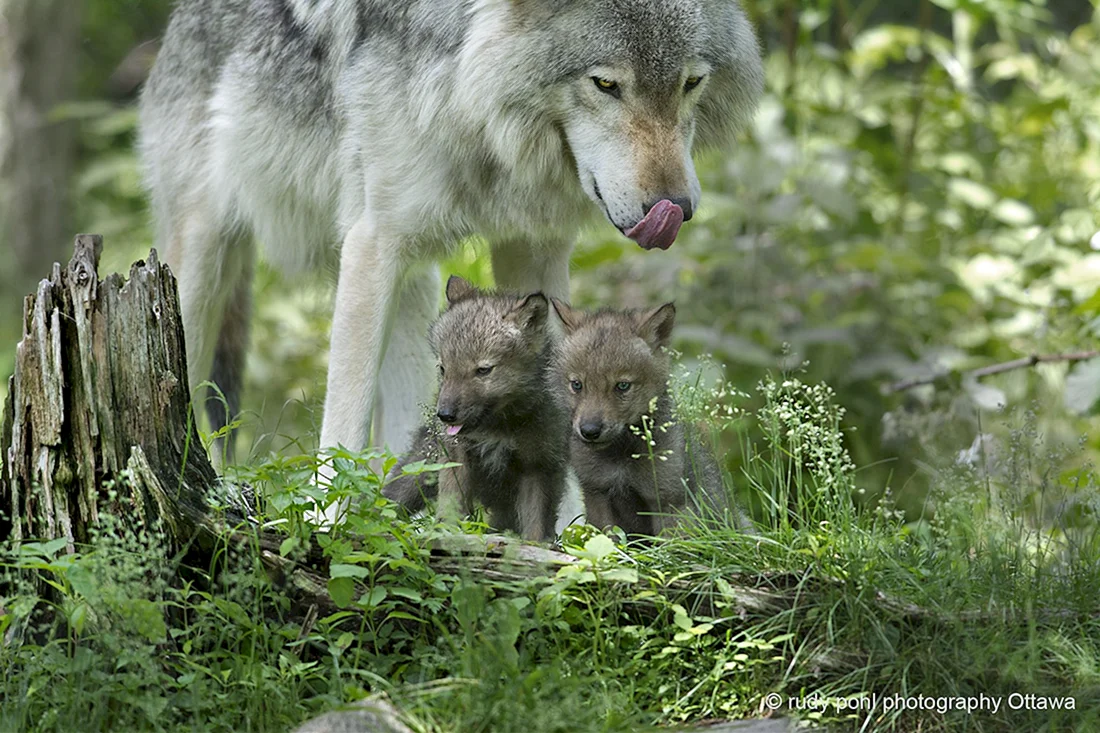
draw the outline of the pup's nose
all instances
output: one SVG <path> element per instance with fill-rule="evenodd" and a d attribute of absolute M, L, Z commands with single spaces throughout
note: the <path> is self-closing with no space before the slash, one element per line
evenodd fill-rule
<path fill-rule="evenodd" d="M 582 438 L 588 441 L 595 441 L 601 436 L 603 427 L 601 423 L 584 423 L 579 426 L 579 432 Z"/>
<path fill-rule="evenodd" d="M 648 214 L 651 209 L 661 200 L 668 200 L 675 205 L 679 206 L 683 213 L 684 221 L 691 220 L 693 213 L 693 206 L 690 198 L 673 198 L 665 197 L 654 201 L 644 206 L 644 214 Z"/>
<path fill-rule="evenodd" d="M 439 407 L 437 411 L 437 416 L 444 424 L 452 424 L 456 421 L 457 417 L 454 407 L 447 406 L 449 407 Z"/>

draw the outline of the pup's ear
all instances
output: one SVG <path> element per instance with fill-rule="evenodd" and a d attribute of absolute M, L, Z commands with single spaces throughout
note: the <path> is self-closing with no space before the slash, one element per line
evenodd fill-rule
<path fill-rule="evenodd" d="M 585 314 L 581 311 L 573 308 L 563 301 L 556 299 L 552 299 L 552 303 L 555 310 L 564 325 L 566 333 L 571 334 L 581 326 L 585 319 Z"/>
<path fill-rule="evenodd" d="M 675 307 L 673 303 L 669 302 L 655 309 L 643 312 L 636 317 L 637 326 L 636 333 L 647 342 L 652 349 L 656 350 L 669 344 L 675 318 Z"/>
<path fill-rule="evenodd" d="M 509 313 L 505 316 L 505 320 L 515 323 L 522 331 L 528 331 L 540 328 L 546 323 L 549 307 L 547 299 L 542 293 L 537 292 L 518 299 Z"/>
<path fill-rule="evenodd" d="M 449 305 L 453 305 L 458 302 L 464 299 L 475 296 L 479 291 L 473 284 L 461 277 L 456 275 L 451 275 L 446 286 L 446 297 Z"/>

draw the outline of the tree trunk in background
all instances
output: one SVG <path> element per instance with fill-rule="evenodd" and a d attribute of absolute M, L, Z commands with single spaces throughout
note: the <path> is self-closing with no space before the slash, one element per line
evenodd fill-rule
<path fill-rule="evenodd" d="M 6 332 L 18 319 L 19 300 L 23 293 L 33 290 L 33 283 L 49 272 L 52 263 L 64 259 L 71 241 L 69 222 L 69 188 L 73 172 L 76 147 L 75 125 L 51 121 L 51 113 L 58 104 L 73 99 L 80 47 L 81 13 L 84 0 L 0 0 L 0 323 Z M 19 333 L 7 333 L 7 337 L 17 337 Z"/>

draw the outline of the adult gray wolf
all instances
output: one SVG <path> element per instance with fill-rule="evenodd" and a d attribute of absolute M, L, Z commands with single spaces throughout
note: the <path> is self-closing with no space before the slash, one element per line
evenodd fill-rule
<path fill-rule="evenodd" d="M 583 494 L 588 523 L 600 528 L 617 525 L 630 534 L 653 535 L 678 523 L 686 511 L 694 510 L 706 521 L 721 519 L 729 510 L 735 526 L 746 530 L 749 520 L 731 506 L 715 457 L 692 430 L 675 416 L 675 403 L 669 391 L 670 361 L 667 351 L 676 314 L 672 302 L 648 311 L 601 311 L 587 314 L 555 299 L 553 304 L 567 331 L 554 362 L 558 392 L 568 403 L 572 414 L 571 460 Z"/>
<path fill-rule="evenodd" d="M 141 102 L 140 144 L 159 243 L 178 278 L 192 385 L 212 377 L 237 410 L 250 305 L 249 286 L 256 240 L 271 261 L 292 272 L 317 261 L 337 242 L 341 247 L 320 447 L 364 448 L 373 419 L 373 443 L 397 449 L 419 420 L 418 402 L 428 393 L 434 369 L 422 334 L 438 311 L 438 273 L 425 266 L 470 234 L 487 237 L 497 286 L 568 299 L 568 261 L 577 230 L 590 217 L 601 215 L 644 248 L 667 248 L 700 201 L 700 188 L 690 155 L 695 148 L 722 146 L 751 115 L 763 83 L 755 35 L 736 0 L 179 0 Z"/>
<path fill-rule="evenodd" d="M 540 293 L 522 295 L 482 292 L 463 279 L 452 275 L 445 289 L 449 307 L 431 327 L 430 343 L 440 362 L 440 384 L 435 421 L 418 429 L 413 450 L 395 466 L 383 494 L 416 512 L 423 508 L 424 499 L 436 493 L 446 514 L 448 504 L 469 514 L 476 500 L 487 508 L 494 528 L 513 530 L 528 539 L 545 540 L 554 536 L 559 505 L 565 492 L 569 442 L 569 415 L 554 396 L 549 374 L 553 347 L 548 300 Z M 441 470 L 435 482 L 422 485 L 417 475 L 402 474 L 404 465 L 425 460 L 432 462 L 455 461 L 462 465 Z"/>

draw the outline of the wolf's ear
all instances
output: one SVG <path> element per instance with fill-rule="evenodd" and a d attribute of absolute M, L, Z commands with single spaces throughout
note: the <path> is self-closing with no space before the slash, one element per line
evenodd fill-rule
<path fill-rule="evenodd" d="M 581 310 L 574 309 L 566 303 L 554 297 L 551 301 L 555 310 L 562 322 L 567 333 L 572 333 L 578 329 L 582 324 L 584 320 L 584 314 Z"/>
<path fill-rule="evenodd" d="M 637 317 L 636 333 L 642 338 L 655 350 L 669 345 L 675 318 L 675 307 L 673 303 L 669 302 L 655 309 L 641 313 Z"/>
<path fill-rule="evenodd" d="M 451 275 L 446 286 L 446 297 L 449 305 L 453 305 L 458 302 L 467 298 L 472 297 L 478 293 L 478 289 L 468 281 L 461 277 L 456 275 Z"/>
<path fill-rule="evenodd" d="M 549 307 L 546 297 L 541 292 L 528 295 L 518 299 L 509 313 L 505 316 L 505 320 L 515 323 L 524 332 L 540 328 L 546 323 Z"/>

